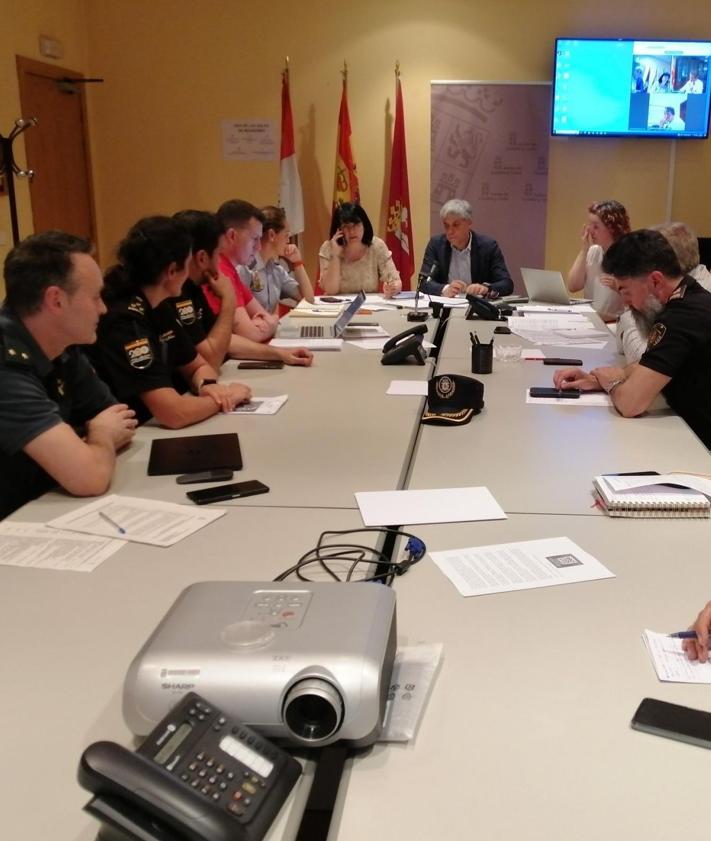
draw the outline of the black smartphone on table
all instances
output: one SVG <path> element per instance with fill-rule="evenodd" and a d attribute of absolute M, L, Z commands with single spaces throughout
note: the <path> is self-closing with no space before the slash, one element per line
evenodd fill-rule
<path fill-rule="evenodd" d="M 576 399 L 580 397 L 581 392 L 577 389 L 569 389 L 563 390 L 552 387 L 531 387 L 529 391 L 531 398 L 553 398 Z"/>
<path fill-rule="evenodd" d="M 573 358 L 564 358 L 548 357 L 543 359 L 543 365 L 569 366 L 582 366 L 582 360 Z"/>
<path fill-rule="evenodd" d="M 259 481 L 254 480 L 242 482 L 222 485 L 211 488 L 195 491 L 187 492 L 187 496 L 190 500 L 199 505 L 262 494 L 269 492 L 269 487 Z"/>
<path fill-rule="evenodd" d="M 179 484 L 188 484 L 212 482 L 223 481 L 221 482 L 229 481 L 233 476 L 233 470 L 228 468 L 221 468 L 198 472 L 188 473 L 177 476 L 175 481 Z"/>
<path fill-rule="evenodd" d="M 265 369 L 263 370 L 282 369 L 286 363 L 280 360 L 255 360 L 251 361 L 243 361 L 238 364 L 238 369 L 247 370 L 258 370 Z"/>
<path fill-rule="evenodd" d="M 711 712 L 704 711 L 649 698 L 644 698 L 632 718 L 631 727 L 641 731 L 681 741 L 702 747 L 711 748 Z"/>

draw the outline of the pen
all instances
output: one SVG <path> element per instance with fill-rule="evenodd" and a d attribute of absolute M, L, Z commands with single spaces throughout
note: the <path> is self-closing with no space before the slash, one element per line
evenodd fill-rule
<path fill-rule="evenodd" d="M 99 511 L 99 516 L 108 523 L 112 526 L 117 529 L 120 534 L 126 534 L 126 530 L 112 519 L 112 518 L 103 511 Z"/>
<path fill-rule="evenodd" d="M 667 635 L 671 638 L 682 639 L 697 639 L 697 632 L 689 630 L 685 631 L 674 632 Z"/>

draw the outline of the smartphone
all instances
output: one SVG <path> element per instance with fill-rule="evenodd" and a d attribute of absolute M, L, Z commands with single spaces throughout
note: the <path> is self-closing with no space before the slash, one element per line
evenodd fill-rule
<path fill-rule="evenodd" d="M 233 469 L 225 468 L 223 469 L 216 469 L 199 472 L 189 473 L 183 474 L 176 477 L 177 484 L 187 484 L 224 481 L 232 479 L 233 475 Z"/>
<path fill-rule="evenodd" d="M 543 359 L 543 365 L 570 366 L 582 366 L 583 362 L 579 359 L 569 358 L 558 358 L 551 357 Z"/>
<path fill-rule="evenodd" d="M 256 495 L 269 492 L 270 488 L 257 480 L 249 481 L 217 486 L 212 488 L 195 491 L 187 492 L 187 496 L 190 500 L 199 505 Z"/>
<path fill-rule="evenodd" d="M 340 234 L 336 239 L 336 243 L 341 247 L 345 246 L 346 242 L 345 238 L 343 234 Z"/>
<path fill-rule="evenodd" d="M 345 299 L 332 296 L 320 296 L 319 298 L 320 302 L 327 303 L 344 303 Z"/>
<path fill-rule="evenodd" d="M 677 740 L 702 747 L 711 748 L 711 713 L 650 698 L 644 698 L 637 709 L 631 721 L 631 727 L 641 731 Z"/>
<path fill-rule="evenodd" d="M 280 360 L 256 360 L 252 361 L 245 361 L 238 364 L 238 369 L 247 370 L 256 370 L 263 369 L 267 370 L 276 369 L 282 369 L 285 363 Z"/>
<path fill-rule="evenodd" d="M 531 387 L 529 391 L 531 398 L 553 398 L 576 399 L 580 397 L 580 390 L 576 389 L 559 390 L 553 387 Z"/>

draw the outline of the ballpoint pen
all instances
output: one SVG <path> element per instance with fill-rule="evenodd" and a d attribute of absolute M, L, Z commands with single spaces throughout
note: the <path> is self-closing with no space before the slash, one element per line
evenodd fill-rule
<path fill-rule="evenodd" d="M 110 516 L 103 511 L 99 511 L 98 513 L 100 517 L 116 529 L 121 534 L 126 534 L 126 530 L 112 519 Z"/>
<path fill-rule="evenodd" d="M 686 631 L 682 631 L 674 632 L 667 635 L 671 638 L 686 640 L 687 639 L 697 639 L 698 635 L 696 631 L 688 630 Z M 709 641 L 711 644 L 711 637 Z"/>

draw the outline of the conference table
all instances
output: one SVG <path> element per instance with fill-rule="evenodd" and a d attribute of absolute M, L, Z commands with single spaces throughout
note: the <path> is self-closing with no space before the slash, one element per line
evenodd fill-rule
<path fill-rule="evenodd" d="M 549 383 L 552 369 L 533 362 L 495 363 L 493 373 L 484 376 L 486 409 L 463 428 L 419 426 L 424 398 L 385 395 L 390 379 L 424 380 L 434 372 L 470 374 L 468 333 L 472 326 L 458 310 L 450 316 L 439 358 L 423 366 L 381 367 L 378 353 L 346 345 L 339 353 L 319 353 L 313 368 L 242 372 L 229 362 L 223 375 L 249 383 L 258 395 L 290 394 L 276 416 L 220 416 L 178 433 L 146 425 L 120 459 L 111 492 L 182 503 L 184 491 L 169 477 L 146 477 L 149 446 L 154 437 L 239 431 L 245 465 L 238 479 L 259 479 L 271 487 L 269 494 L 223 504 L 224 516 L 169 549 L 129 543 L 90 574 L 0 566 L 0 628 L 6 679 L 0 707 L 5 745 L 0 780 L 6 796 L 2 823 L 8 839 L 87 841 L 96 837 L 97 823 L 80 810 L 90 796 L 74 780 L 82 748 L 99 739 L 135 744 L 121 716 L 121 685 L 130 661 L 185 586 L 202 580 L 271 580 L 315 544 L 322 530 L 362 527 L 354 491 L 485 485 L 507 513 L 506 520 L 410 526 L 431 551 L 566 535 L 615 573 L 611 579 L 464 599 L 427 556 L 396 581 L 399 645 L 443 642 L 443 660 L 415 738 L 406 744 L 379 744 L 349 759 L 329 837 L 333 841 L 481 837 L 489 839 L 702 839 L 709 834 L 704 809 L 706 753 L 701 749 L 631 731 L 629 721 L 642 696 L 652 696 L 704 709 L 709 691 L 702 685 L 660 684 L 640 640 L 644 627 L 667 632 L 685 627 L 711 594 L 705 570 L 710 521 L 611 519 L 592 506 L 591 477 L 604 471 L 685 469 L 711 474 L 710 456 L 682 421 L 663 406 L 643 418 L 626 421 L 609 408 L 526 405 L 525 388 Z M 313 769 L 309 767 L 269 833 L 269 841 L 294 838 Z M 83 503 L 55 491 L 17 511 L 10 521 L 44 522 Z M 407 327 L 402 310 L 376 314 L 391 335 Z M 604 350 L 580 352 L 587 366 L 616 361 L 612 342 Z M 495 342 L 529 345 L 515 336 L 496 336 Z M 479 322 L 476 332 L 486 340 L 493 325 Z"/>

